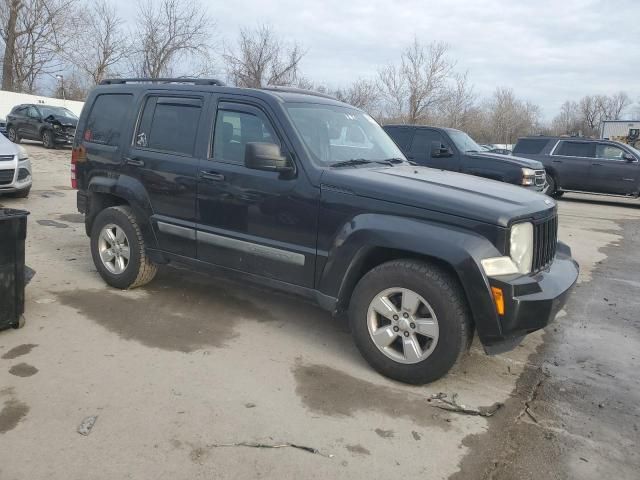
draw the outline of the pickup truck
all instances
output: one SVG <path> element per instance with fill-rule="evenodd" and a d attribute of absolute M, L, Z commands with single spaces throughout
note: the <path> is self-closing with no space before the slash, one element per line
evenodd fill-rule
<path fill-rule="evenodd" d="M 84 214 L 94 265 L 107 284 L 120 289 L 140 287 L 152 280 L 159 265 L 174 263 L 304 296 L 334 314 L 347 313 L 354 341 L 364 358 L 380 373 L 397 380 L 416 384 L 430 382 L 445 375 L 468 348 L 475 331 L 489 354 L 514 348 L 526 334 L 546 326 L 562 306 L 579 273 L 568 246 L 557 241 L 558 217 L 554 200 L 526 189 L 466 175 L 411 165 L 384 130 L 365 112 L 329 97 L 304 90 L 285 88 L 248 89 L 228 87 L 218 80 L 180 79 L 108 79 L 90 93 L 80 117 L 71 157 L 72 186 L 77 189 L 77 209 Z M 214 310 L 210 322 L 225 322 Z"/>
<path fill-rule="evenodd" d="M 542 192 L 546 189 L 545 169 L 540 162 L 535 160 L 490 152 L 476 143 L 469 135 L 457 129 L 414 125 L 387 125 L 383 128 L 393 139 L 409 160 L 419 165 L 473 175 L 522 186 L 535 191 Z"/>

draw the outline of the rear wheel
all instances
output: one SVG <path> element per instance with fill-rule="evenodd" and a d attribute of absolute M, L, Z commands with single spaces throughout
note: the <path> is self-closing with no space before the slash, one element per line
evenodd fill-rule
<path fill-rule="evenodd" d="M 9 127 L 7 131 L 7 137 L 11 142 L 16 143 L 20 143 L 20 138 L 15 127 Z"/>
<path fill-rule="evenodd" d="M 471 317 L 461 288 L 456 279 L 445 271 L 433 265 L 411 260 L 398 260 L 383 264 L 368 272 L 356 286 L 350 304 L 350 324 L 355 343 L 363 356 L 379 373 L 396 380 L 413 384 L 422 384 L 434 381 L 445 375 L 468 348 L 472 337 Z"/>
<path fill-rule="evenodd" d="M 50 149 L 54 148 L 55 146 L 53 135 L 53 133 L 49 130 L 44 130 L 42 133 L 42 142 L 44 147 Z"/>
<path fill-rule="evenodd" d="M 146 254 L 146 248 L 140 227 L 130 207 L 124 206 L 117 206 L 108 208 L 99 213 L 93 223 L 91 235 L 91 251 L 94 263 L 102 278 L 111 286 L 122 289 L 135 288 L 144 285 L 153 279 L 157 271 L 157 266 L 150 261 Z"/>

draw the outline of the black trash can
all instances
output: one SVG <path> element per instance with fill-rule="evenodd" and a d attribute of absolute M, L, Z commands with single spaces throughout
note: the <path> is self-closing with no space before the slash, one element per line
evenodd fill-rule
<path fill-rule="evenodd" d="M 23 325 L 25 278 L 25 244 L 28 211 L 0 208 L 0 330 L 12 327 L 17 328 Z"/>

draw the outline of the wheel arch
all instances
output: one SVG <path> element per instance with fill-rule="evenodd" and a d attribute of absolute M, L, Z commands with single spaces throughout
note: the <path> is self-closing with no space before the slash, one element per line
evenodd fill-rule
<path fill-rule="evenodd" d="M 471 311 L 473 320 L 480 337 L 499 334 L 500 328 L 497 314 L 490 293 L 490 287 L 478 259 L 501 255 L 494 245 L 486 238 L 472 231 L 448 225 L 412 219 L 368 214 L 349 223 L 350 235 L 343 239 L 339 234 L 329 253 L 319 284 L 319 290 L 337 298 L 336 309 L 343 312 L 347 307 L 353 291 L 359 280 L 371 269 L 390 260 L 409 259 L 425 262 L 437 266 L 451 275 L 461 286 Z M 331 290 L 332 285 L 338 286 L 335 290 Z"/>
<path fill-rule="evenodd" d="M 87 197 L 88 207 L 85 216 L 85 233 L 90 236 L 95 218 L 101 211 L 112 206 L 125 205 L 131 208 L 138 223 L 148 248 L 157 248 L 158 243 L 149 218 L 153 213 L 151 205 L 145 190 L 139 181 L 128 176 L 121 175 L 117 178 L 112 178 L 100 176 L 95 176 L 89 181 L 87 189 Z"/>

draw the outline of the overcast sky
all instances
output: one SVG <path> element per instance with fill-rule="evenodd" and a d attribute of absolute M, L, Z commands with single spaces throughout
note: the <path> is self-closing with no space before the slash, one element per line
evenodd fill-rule
<path fill-rule="evenodd" d="M 217 33 L 227 42 L 233 41 L 240 26 L 253 27 L 262 23 L 270 24 L 284 39 L 301 43 L 308 51 L 302 63 L 302 73 L 313 80 L 333 87 L 344 85 L 360 77 L 373 78 L 380 67 L 399 58 L 400 53 L 416 36 L 422 42 L 443 41 L 449 45 L 451 57 L 456 60 L 458 71 L 467 71 L 478 96 L 488 95 L 498 86 L 512 87 L 520 98 L 530 100 L 542 107 L 544 118 L 551 118 L 565 99 L 579 99 L 582 95 L 599 93 L 608 94 L 623 90 L 637 103 L 640 99 L 640 0 L 539 0 L 535 1 L 477 0 L 279 0 L 275 1 L 253 0 L 209 1 L 201 0 L 217 23 Z M 135 1 L 117 0 L 124 14 L 133 13 Z"/>

